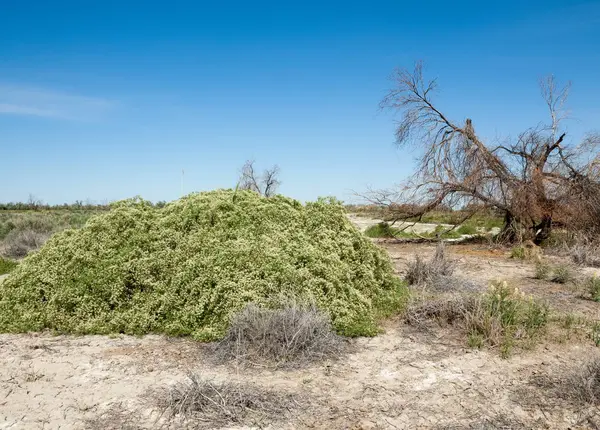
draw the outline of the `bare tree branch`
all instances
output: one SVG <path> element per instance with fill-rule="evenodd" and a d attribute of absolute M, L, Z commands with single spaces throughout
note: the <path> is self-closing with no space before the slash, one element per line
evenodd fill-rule
<path fill-rule="evenodd" d="M 241 169 L 240 176 L 238 183 L 238 188 L 244 190 L 249 190 L 260 194 L 266 197 L 270 197 L 276 194 L 278 188 L 281 183 L 279 179 L 280 172 L 280 168 L 276 165 L 271 168 L 264 171 L 262 175 L 257 175 L 254 165 L 254 160 L 247 160 Z"/>
<path fill-rule="evenodd" d="M 471 120 L 467 119 L 464 125 L 459 125 L 448 117 L 432 100 L 438 83 L 435 79 L 425 80 L 422 63 L 418 62 L 412 71 L 398 69 L 392 74 L 393 87 L 380 103 L 380 108 L 393 110 L 400 114 L 395 133 L 398 145 L 408 145 L 421 150 L 422 154 L 416 172 L 401 197 L 406 198 L 406 190 L 413 189 L 412 197 L 403 201 L 415 210 L 402 213 L 402 217 L 413 218 L 444 204 L 458 205 L 476 201 L 503 211 L 506 215 L 507 224 L 529 225 L 532 231 L 537 231 L 536 241 L 541 241 L 549 234 L 553 218 L 567 203 L 573 201 L 573 187 L 589 182 L 591 172 L 595 172 L 596 182 L 600 175 L 600 160 L 597 149 L 600 144 L 600 135 L 592 135 L 581 145 L 574 147 L 566 143 L 566 134 L 561 131 L 561 122 L 567 118 L 565 107 L 571 84 L 559 87 L 553 76 L 540 81 L 541 93 L 550 113 L 550 124 L 530 129 L 519 135 L 517 139 L 494 147 L 487 144 L 479 137 Z M 388 191 L 370 192 L 369 202 L 406 209 L 407 205 L 400 205 L 391 197 L 400 197 Z"/>

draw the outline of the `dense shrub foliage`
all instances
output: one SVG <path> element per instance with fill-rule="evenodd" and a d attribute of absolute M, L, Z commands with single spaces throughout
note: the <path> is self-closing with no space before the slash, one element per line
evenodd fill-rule
<path fill-rule="evenodd" d="M 0 286 L 0 331 L 34 331 L 46 328 L 62 332 L 87 333 L 123 333 L 138 334 L 157 332 L 173 335 L 189 335 L 205 340 L 222 337 L 233 314 L 250 302 L 270 308 L 281 294 L 313 302 L 329 315 L 336 330 L 344 335 L 374 335 L 377 331 L 376 319 L 382 314 L 392 312 L 402 305 L 407 290 L 393 275 L 391 262 L 385 253 L 370 242 L 348 220 L 340 203 L 330 198 L 305 204 L 280 196 L 264 198 L 250 191 L 221 190 L 193 194 L 159 208 L 141 199 L 131 199 L 115 203 L 109 212 L 91 218 L 83 228 L 56 233 L 38 252 L 30 254 Z"/>

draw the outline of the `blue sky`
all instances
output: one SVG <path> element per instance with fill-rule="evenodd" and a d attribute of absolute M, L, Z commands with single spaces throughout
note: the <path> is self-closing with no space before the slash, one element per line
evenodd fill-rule
<path fill-rule="evenodd" d="M 282 193 L 305 201 L 327 194 L 351 201 L 353 191 L 394 185 L 410 174 L 416 154 L 394 147 L 392 114 L 378 112 L 377 106 L 390 84 L 387 79 L 395 66 L 411 67 L 416 60 L 424 60 L 428 74 L 439 79 L 438 105 L 458 121 L 471 117 L 477 130 L 488 139 L 509 136 L 546 118 L 536 81 L 549 73 L 573 84 L 569 105 L 572 119 L 567 125 L 570 139 L 577 139 L 587 130 L 600 128 L 600 1 L 512 1 L 492 2 L 440 1 L 298 2 L 232 1 L 52 1 L 0 0 L 0 201 L 26 200 L 30 193 L 50 204 L 90 199 L 99 202 L 138 195 L 151 200 L 171 200 L 179 197 L 181 169 L 185 170 L 185 192 L 235 186 L 238 169 L 246 159 L 255 159 L 260 168 L 279 163 L 282 173 Z"/>

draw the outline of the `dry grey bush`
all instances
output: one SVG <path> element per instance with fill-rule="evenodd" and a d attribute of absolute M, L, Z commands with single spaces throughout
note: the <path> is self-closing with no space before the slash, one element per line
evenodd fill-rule
<path fill-rule="evenodd" d="M 458 277 L 453 275 L 456 264 L 454 260 L 448 259 L 446 255 L 444 242 L 440 242 L 437 247 L 434 256 L 428 261 L 417 255 L 413 261 L 409 262 L 406 273 L 404 278 L 409 285 L 414 286 L 420 286 L 433 291 L 444 292 L 467 291 L 479 291 L 481 286 L 472 281 Z"/>
<path fill-rule="evenodd" d="M 195 428 L 217 428 L 234 425 L 256 425 L 260 423 L 272 422 L 285 418 L 287 412 L 299 405 L 299 399 L 287 393 L 276 392 L 259 387 L 229 382 L 217 382 L 203 378 L 196 374 L 190 374 L 187 381 L 178 383 L 171 387 L 156 394 L 158 405 L 164 412 L 169 420 L 178 420 L 192 422 Z"/>
<path fill-rule="evenodd" d="M 478 298 L 472 295 L 457 295 L 443 296 L 428 300 L 422 300 L 416 301 L 408 306 L 405 315 L 405 322 L 411 325 L 419 327 L 425 327 L 433 320 L 440 324 L 454 324 L 460 322 L 462 325 L 469 315 L 473 314 L 475 309 L 480 306 Z"/>
<path fill-rule="evenodd" d="M 600 359 L 596 358 L 585 364 L 579 369 L 566 377 L 563 382 L 561 392 L 574 400 L 584 403 L 596 405 L 600 405 Z"/>
<path fill-rule="evenodd" d="M 597 244 L 587 240 L 579 240 L 573 245 L 569 247 L 567 251 L 574 263 L 579 265 L 591 267 L 600 267 L 600 246 Z"/>
<path fill-rule="evenodd" d="M 32 230 L 12 230 L 6 237 L 3 242 L 3 246 L 2 255 L 11 258 L 21 258 L 26 256 L 31 251 L 39 249 L 48 239 L 52 234 L 48 232 L 40 232 Z"/>
<path fill-rule="evenodd" d="M 552 400 L 561 404 L 565 402 L 575 405 L 585 405 L 600 406 L 600 357 L 595 357 L 583 363 L 578 364 L 576 367 L 560 376 L 545 374 L 536 375 L 530 382 L 531 385 L 541 389 L 547 394 L 543 402 L 548 403 Z M 535 402 L 533 395 L 530 399 Z"/>
<path fill-rule="evenodd" d="M 448 259 L 446 255 L 444 242 L 440 242 L 437 246 L 434 256 L 430 260 L 426 261 L 417 255 L 413 261 L 409 262 L 405 276 L 405 279 L 409 285 L 423 285 L 432 283 L 441 277 L 448 277 L 453 274 L 455 266 L 455 261 Z"/>
<path fill-rule="evenodd" d="M 307 364 L 321 359 L 334 358 L 342 352 L 345 346 L 344 340 L 333 331 L 329 317 L 312 305 L 300 305 L 292 301 L 289 301 L 279 309 L 270 309 L 259 307 L 254 304 L 249 304 L 239 313 L 233 317 L 226 336 L 217 345 L 215 349 L 217 359 L 222 362 L 233 360 L 242 364 L 269 364 L 277 366 L 283 365 L 290 366 Z"/>

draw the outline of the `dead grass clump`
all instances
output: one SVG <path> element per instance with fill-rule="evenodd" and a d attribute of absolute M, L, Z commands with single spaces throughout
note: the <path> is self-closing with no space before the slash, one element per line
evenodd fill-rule
<path fill-rule="evenodd" d="M 5 257 L 12 258 L 21 258 L 26 256 L 31 251 L 39 249 L 46 241 L 50 237 L 51 233 L 31 230 L 14 230 L 9 232 L 3 242 L 3 249 L 2 253 Z"/>
<path fill-rule="evenodd" d="M 600 359 L 596 358 L 585 365 L 577 372 L 568 379 L 571 393 L 580 401 L 595 405 L 600 404 Z"/>
<path fill-rule="evenodd" d="M 308 306 L 300 305 L 294 302 L 289 302 L 278 309 L 269 309 L 250 304 L 233 317 L 226 336 L 216 346 L 217 358 L 221 361 L 234 360 L 238 362 L 249 364 L 263 364 L 267 362 L 276 365 L 301 365 L 323 359 L 335 357 L 343 350 L 344 340 L 334 332 L 329 317 L 312 305 Z"/>
<path fill-rule="evenodd" d="M 588 240 L 578 240 L 574 245 L 568 247 L 567 251 L 570 256 L 573 263 L 584 266 L 593 267 L 600 267 L 600 247 L 599 245 Z"/>
<path fill-rule="evenodd" d="M 405 322 L 412 326 L 425 327 L 432 321 L 442 325 L 450 325 L 463 323 L 467 314 L 472 313 L 477 304 L 477 298 L 473 295 L 450 295 L 427 300 L 419 300 L 408 306 L 405 315 Z"/>
<path fill-rule="evenodd" d="M 140 424 L 140 417 L 138 413 L 130 411 L 122 402 L 112 403 L 106 410 L 96 416 L 84 420 L 83 423 L 85 429 L 92 430 L 142 430 L 143 428 Z"/>
<path fill-rule="evenodd" d="M 180 420 L 194 423 L 194 428 L 218 428 L 235 425 L 256 425 L 260 423 L 272 422 L 285 417 L 287 412 L 299 404 L 293 395 L 264 389 L 260 387 L 230 382 L 217 382 L 203 378 L 196 374 L 190 374 L 185 382 L 178 383 L 166 390 L 157 394 L 158 406 L 166 413 L 169 420 Z"/>
<path fill-rule="evenodd" d="M 600 406 L 600 357 L 594 357 L 576 367 L 562 375 L 557 376 L 552 374 L 540 374 L 535 376 L 530 380 L 530 384 L 542 390 L 546 394 L 544 402 L 548 402 L 552 400 L 558 404 L 566 402 L 570 404 L 580 406 L 585 405 Z"/>
<path fill-rule="evenodd" d="M 410 285 L 423 285 L 436 283 L 441 278 L 450 276 L 454 273 L 455 261 L 448 259 L 446 255 L 444 242 L 440 242 L 437 247 L 434 255 L 430 260 L 426 261 L 417 255 L 413 261 L 409 262 L 405 278 L 406 282 Z"/>

